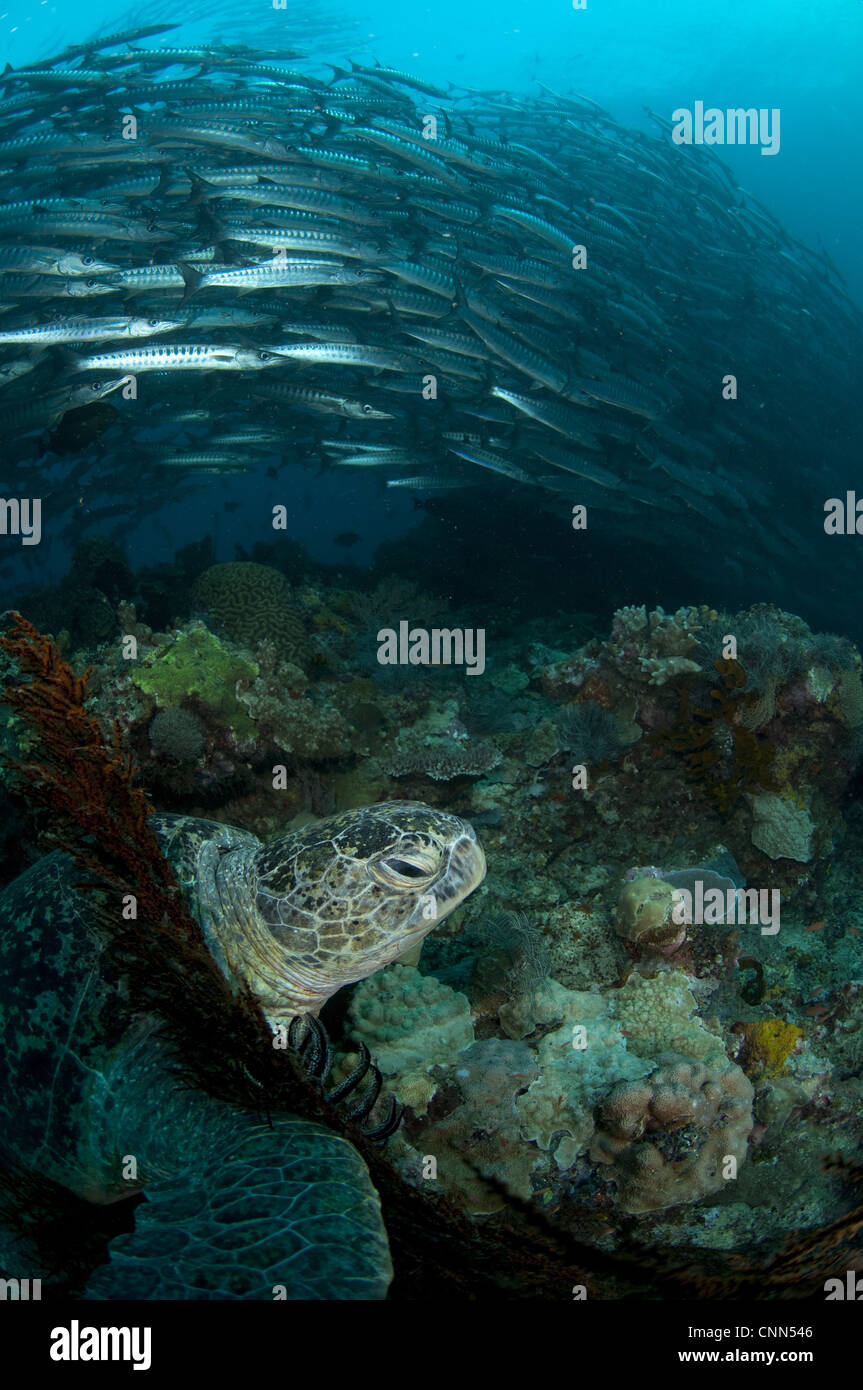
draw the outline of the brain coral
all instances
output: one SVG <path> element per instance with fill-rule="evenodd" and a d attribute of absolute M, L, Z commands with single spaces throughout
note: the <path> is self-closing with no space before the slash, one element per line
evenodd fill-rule
<path fill-rule="evenodd" d="M 744 1160 L 753 1123 L 752 1109 L 753 1087 L 740 1068 L 733 1064 L 717 1071 L 691 1061 L 682 1061 L 659 1068 L 646 1078 L 616 1084 L 601 1107 L 589 1156 L 595 1164 L 610 1165 L 616 1186 L 615 1201 L 625 1211 L 634 1214 L 690 1203 L 721 1189 L 725 1181 L 724 1160 L 732 1156 L 738 1165 Z"/>
<path fill-rule="evenodd" d="M 197 584 L 197 601 L 210 614 L 215 625 L 232 641 L 252 649 L 264 640 L 273 642 L 280 654 L 302 666 L 309 653 L 306 633 L 293 601 L 291 588 L 284 576 L 272 567 L 244 561 L 217 564 L 205 571 Z"/>

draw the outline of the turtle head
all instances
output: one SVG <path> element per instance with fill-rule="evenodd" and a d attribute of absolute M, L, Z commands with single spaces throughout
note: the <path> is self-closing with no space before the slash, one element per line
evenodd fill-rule
<path fill-rule="evenodd" d="M 274 965 L 283 979 L 282 992 L 295 1011 L 298 998 L 307 1012 L 317 1012 L 323 1002 L 343 985 L 366 977 L 409 951 L 482 882 L 486 871 L 485 857 L 469 822 L 418 803 L 390 802 L 338 814 L 315 825 L 267 842 L 254 855 L 256 936 L 268 958 L 267 978 L 272 982 Z"/>

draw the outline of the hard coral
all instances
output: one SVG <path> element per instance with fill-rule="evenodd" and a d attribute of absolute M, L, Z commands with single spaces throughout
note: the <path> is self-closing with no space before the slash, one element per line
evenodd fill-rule
<path fill-rule="evenodd" d="M 721 1189 L 726 1179 L 725 1161 L 732 1157 L 738 1166 L 745 1158 L 748 1138 L 753 1126 L 752 1105 L 754 1089 L 740 1068 L 732 1064 L 720 1072 L 688 1060 L 659 1068 L 645 1079 L 618 1083 L 600 1108 L 598 1125 L 590 1151 L 593 1162 L 611 1166 L 615 1187 L 614 1201 L 625 1211 L 635 1214 L 693 1202 Z"/>
<path fill-rule="evenodd" d="M 815 826 L 807 809 L 798 805 L 788 798 L 773 794 L 764 793 L 750 797 L 753 815 L 752 843 L 772 859 L 787 858 L 803 863 L 809 862 L 813 854 L 812 841 Z"/>
<path fill-rule="evenodd" d="M 252 649 L 260 642 L 269 640 L 275 643 L 281 655 L 301 666 L 309 654 L 306 632 L 293 600 L 291 588 L 284 576 L 271 566 L 245 562 L 229 562 L 215 565 L 206 570 L 197 583 L 197 602 L 210 615 L 215 626 L 234 642 Z"/>
<path fill-rule="evenodd" d="M 681 892 L 672 885 L 654 877 L 642 877 L 625 884 L 619 898 L 615 927 L 619 935 L 638 947 L 650 947 L 668 954 L 682 944 L 686 934 L 686 926 L 681 913 L 682 903 Z"/>
<path fill-rule="evenodd" d="M 382 1072 L 398 1077 L 398 1094 L 403 1100 L 409 1091 L 413 1108 L 418 1111 L 424 1110 L 435 1091 L 435 1084 L 427 1074 L 432 1064 L 446 1062 L 475 1042 L 468 999 L 431 976 L 424 976 L 415 967 L 395 963 L 359 983 L 353 993 L 349 1015 L 358 1035 L 366 1042 Z"/>

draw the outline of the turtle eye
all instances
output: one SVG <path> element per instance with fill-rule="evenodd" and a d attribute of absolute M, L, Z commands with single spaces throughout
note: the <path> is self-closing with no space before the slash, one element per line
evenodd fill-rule
<path fill-rule="evenodd" d="M 408 861 L 399 859 L 394 859 L 389 861 L 389 867 L 395 872 L 405 877 L 418 878 L 425 877 L 427 873 L 426 869 Z"/>
<path fill-rule="evenodd" d="M 440 871 L 442 860 L 440 850 L 433 845 L 413 845 L 404 845 L 402 852 L 383 856 L 370 865 L 372 876 L 379 882 L 390 887 L 408 889 L 415 887 L 421 883 L 427 884 L 434 880 Z"/>

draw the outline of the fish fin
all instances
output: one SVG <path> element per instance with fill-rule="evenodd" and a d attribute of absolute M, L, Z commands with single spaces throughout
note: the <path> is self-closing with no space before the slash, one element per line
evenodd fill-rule
<path fill-rule="evenodd" d="M 50 349 L 48 355 L 55 363 L 59 372 L 77 372 L 82 355 L 80 349 L 74 349 L 68 346 L 61 345 Z"/>
<path fill-rule="evenodd" d="M 189 206 L 197 206 L 206 200 L 209 195 L 216 190 L 218 186 L 200 176 L 192 167 L 184 166 L 184 172 L 190 180 L 191 188 L 189 200 Z"/>
<path fill-rule="evenodd" d="M 182 308 L 198 289 L 203 278 L 203 274 L 197 271 L 189 264 L 185 262 L 179 262 L 178 268 L 184 281 L 185 291 L 179 306 Z"/>

